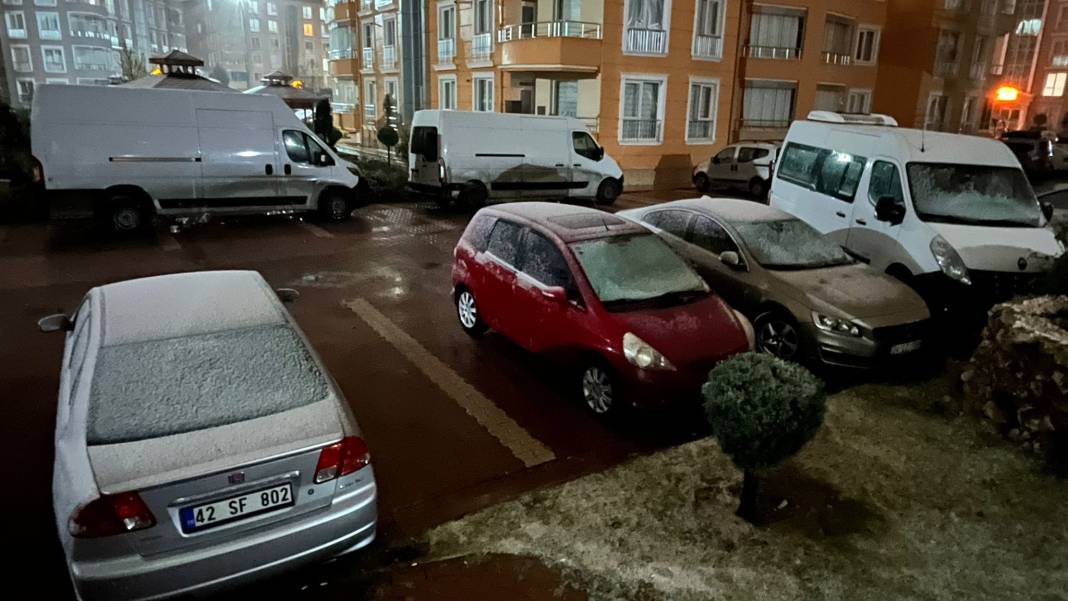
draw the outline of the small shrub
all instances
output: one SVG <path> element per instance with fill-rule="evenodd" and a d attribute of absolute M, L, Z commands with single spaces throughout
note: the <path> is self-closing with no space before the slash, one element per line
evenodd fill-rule
<path fill-rule="evenodd" d="M 1068 294 L 1068 251 L 1054 262 L 1053 267 L 1046 276 L 1040 292 L 1047 294 L 1060 295 Z M 1064 235 L 1068 229 L 1068 222 L 1060 224 L 1060 234 L 1059 238 L 1063 241 L 1065 239 Z"/>
<path fill-rule="evenodd" d="M 358 165 L 371 190 L 372 195 L 376 198 L 384 200 L 393 200 L 406 194 L 408 176 L 406 163 L 395 162 L 391 164 L 379 159 L 363 159 L 358 161 Z"/>
<path fill-rule="evenodd" d="M 815 436 L 823 422 L 826 396 L 823 383 L 804 367 L 761 353 L 743 353 L 726 360 L 711 371 L 708 382 L 703 386 L 704 408 L 714 436 L 722 449 L 745 474 L 738 515 L 752 522 L 756 517 L 757 471 L 777 465 L 796 453 Z"/>
<path fill-rule="evenodd" d="M 0 102 L 0 138 L 3 142 L 0 146 L 0 179 L 8 179 L 17 184 L 23 184 L 29 182 L 32 177 L 33 163 L 30 152 L 30 124 L 28 112 L 14 109 Z"/>

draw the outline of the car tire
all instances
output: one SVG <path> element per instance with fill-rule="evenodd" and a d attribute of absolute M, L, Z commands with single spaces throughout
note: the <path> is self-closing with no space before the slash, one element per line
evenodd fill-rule
<path fill-rule="evenodd" d="M 774 310 L 760 314 L 754 321 L 755 339 L 755 344 L 757 352 L 764 352 L 788 361 L 798 361 L 802 354 L 802 333 L 795 320 L 784 311 Z"/>
<path fill-rule="evenodd" d="M 461 191 L 460 200 L 461 204 L 470 209 L 476 210 L 484 206 L 488 199 L 488 191 L 485 185 L 477 180 L 466 184 Z"/>
<path fill-rule="evenodd" d="M 596 193 L 596 204 L 603 205 L 611 205 L 615 203 L 622 191 L 619 182 L 611 177 L 601 182 Z"/>
<path fill-rule="evenodd" d="M 328 190 L 321 193 L 318 202 L 319 212 L 322 217 L 328 221 L 338 223 L 350 220 L 353 209 L 353 204 L 350 198 L 346 195 L 336 190 Z"/>
<path fill-rule="evenodd" d="M 468 288 L 459 288 L 454 298 L 458 320 L 464 332 L 468 335 L 474 338 L 482 336 L 489 328 L 482 319 L 479 313 L 474 295 Z"/>
<path fill-rule="evenodd" d="M 705 193 L 710 190 L 710 180 L 707 174 L 700 172 L 693 176 L 693 182 L 695 187 L 698 192 Z"/>
<path fill-rule="evenodd" d="M 766 200 L 767 195 L 767 184 L 761 178 L 752 178 L 748 185 L 748 192 L 753 198 L 762 201 Z"/>
<path fill-rule="evenodd" d="M 108 199 L 105 211 L 105 215 L 110 228 L 115 232 L 124 234 L 136 232 L 145 228 L 149 220 L 149 212 L 143 203 L 132 197 L 123 195 L 117 195 Z"/>
<path fill-rule="evenodd" d="M 579 377 L 579 391 L 585 407 L 597 416 L 612 416 L 618 414 L 623 403 L 622 398 L 622 390 L 613 371 L 606 362 L 600 359 L 594 359 L 588 361 L 581 369 Z"/>

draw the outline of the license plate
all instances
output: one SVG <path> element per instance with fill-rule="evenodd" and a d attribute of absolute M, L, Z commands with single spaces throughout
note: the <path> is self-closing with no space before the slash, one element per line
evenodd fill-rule
<path fill-rule="evenodd" d="M 922 347 L 922 341 L 918 340 L 910 342 L 895 345 L 891 347 L 890 352 L 891 355 L 898 355 L 916 351 Z"/>
<path fill-rule="evenodd" d="M 198 531 L 288 506 L 293 504 L 291 484 L 285 484 L 209 503 L 185 507 L 180 510 L 180 519 L 183 533 Z"/>

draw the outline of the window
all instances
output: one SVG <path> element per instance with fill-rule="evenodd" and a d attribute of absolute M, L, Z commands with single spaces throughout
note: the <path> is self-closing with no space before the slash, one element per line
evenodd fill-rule
<path fill-rule="evenodd" d="M 962 130 L 969 130 L 974 126 L 975 118 L 975 108 L 977 104 L 977 98 L 973 96 L 969 96 L 964 99 L 961 111 L 961 119 L 960 124 Z"/>
<path fill-rule="evenodd" d="M 494 79 L 492 75 L 487 76 L 483 75 L 475 75 L 473 82 L 474 87 L 473 106 L 473 111 L 494 111 Z"/>
<path fill-rule="evenodd" d="M 940 30 L 938 40 L 936 51 L 936 63 L 935 67 L 936 75 L 942 76 L 955 74 L 960 58 L 960 49 L 962 37 L 960 32 L 948 30 Z"/>
<path fill-rule="evenodd" d="M 904 199 L 899 171 L 895 164 L 884 161 L 876 161 L 872 167 L 869 186 L 869 201 L 874 206 L 882 197 L 893 197 L 898 204 L 904 206 Z"/>
<path fill-rule="evenodd" d="M 319 10 L 319 20 L 324 22 L 329 20 L 327 16 L 327 11 L 325 7 L 320 7 Z"/>
<path fill-rule="evenodd" d="M 62 47 L 44 46 L 41 49 L 43 59 L 44 71 L 48 73 L 65 73 L 67 69 L 65 59 L 64 50 Z"/>
<path fill-rule="evenodd" d="M 396 19 L 388 19 L 383 21 L 383 45 L 386 47 L 393 47 L 396 43 Z"/>
<path fill-rule="evenodd" d="M 929 97 L 926 115 L 926 122 L 929 128 L 939 130 L 943 127 L 947 110 L 947 97 L 940 94 L 933 94 Z"/>
<path fill-rule="evenodd" d="M 964 0 L 944 0 L 944 8 L 947 10 L 957 10 L 961 8 Z"/>
<path fill-rule="evenodd" d="M 310 162 L 310 156 L 304 141 L 304 137 L 302 132 L 287 130 L 283 135 L 286 151 L 288 156 L 293 162 L 306 164 Z"/>
<path fill-rule="evenodd" d="M 567 289 L 571 287 L 571 273 L 567 263 L 560 251 L 551 241 L 541 234 L 528 229 L 523 242 L 523 251 L 519 268 L 523 272 L 540 283 L 548 287 L 561 287 Z"/>
<path fill-rule="evenodd" d="M 256 18 L 251 18 L 249 21 L 249 31 L 255 33 L 260 32 L 260 19 Z"/>
<path fill-rule="evenodd" d="M 737 252 L 738 248 L 729 234 L 721 225 L 710 218 L 702 215 L 696 215 L 690 233 L 687 237 L 688 241 L 704 249 L 709 250 L 718 255 L 718 254 L 729 251 Z"/>
<path fill-rule="evenodd" d="M 455 5 L 450 4 L 440 6 L 438 16 L 438 39 L 441 40 L 453 39 L 455 36 Z"/>
<path fill-rule="evenodd" d="M 1059 39 L 1055 39 L 1052 44 L 1052 48 L 1050 54 L 1051 58 L 1050 65 L 1056 67 L 1068 67 L 1068 38 L 1063 38 Z"/>
<path fill-rule="evenodd" d="M 314 25 L 311 23 L 303 23 L 303 34 L 307 37 L 311 37 L 315 35 L 314 30 Z M 309 7 L 304 7 L 307 8 Z"/>
<path fill-rule="evenodd" d="M 377 93 L 376 82 L 372 79 L 368 79 L 365 84 L 365 117 L 373 117 L 376 115 L 377 103 Z"/>
<path fill-rule="evenodd" d="M 666 80 L 647 80 L 623 78 L 623 86 L 620 137 L 621 141 L 658 143 L 661 139 L 661 94 Z"/>
<path fill-rule="evenodd" d="M 1064 72 L 1056 72 L 1047 74 L 1041 95 L 1048 97 L 1061 97 L 1064 93 L 1066 79 L 1068 73 Z"/>
<path fill-rule="evenodd" d="M 248 5 L 248 9 L 250 13 L 255 14 L 259 14 L 259 9 L 258 0 L 249 0 Z"/>
<path fill-rule="evenodd" d="M 314 46 L 313 42 L 309 41 L 305 41 L 305 49 L 307 52 L 311 52 L 314 50 Z"/>
<path fill-rule="evenodd" d="M 644 221 L 649 224 L 665 232 L 684 239 L 688 230 L 688 225 L 690 217 L 690 213 L 678 210 L 664 210 L 651 213 L 645 216 Z"/>
<path fill-rule="evenodd" d="M 368 22 L 363 24 L 363 48 L 367 48 L 369 49 L 373 47 L 373 23 Z"/>
<path fill-rule="evenodd" d="M 624 36 L 624 51 L 629 53 L 642 54 L 665 54 L 667 50 L 668 25 L 670 21 L 670 2 L 666 0 L 626 0 L 624 18 L 625 27 Z"/>
<path fill-rule="evenodd" d="M 268 1 L 266 4 L 267 12 L 268 16 L 277 16 L 277 6 L 275 2 Z"/>
<path fill-rule="evenodd" d="M 880 30 L 861 26 L 857 38 L 857 43 L 854 55 L 854 59 L 859 63 L 873 63 L 877 60 Z"/>
<path fill-rule="evenodd" d="M 824 33 L 825 40 L 823 50 L 827 53 L 844 57 L 849 56 L 855 49 L 854 44 L 855 40 L 854 29 L 855 24 L 853 20 L 832 15 L 828 15 L 825 22 Z"/>
<path fill-rule="evenodd" d="M 46 84 L 65 84 L 63 85 L 69 84 L 69 78 L 63 77 L 47 77 L 45 81 Z"/>
<path fill-rule="evenodd" d="M 5 22 L 9 38 L 26 38 L 27 36 L 25 20 L 23 12 L 19 11 L 5 12 Z"/>
<path fill-rule="evenodd" d="M 62 38 L 58 13 L 54 12 L 37 12 L 36 17 L 38 32 L 38 36 L 43 40 L 58 40 Z"/>
<path fill-rule="evenodd" d="M 27 79 L 21 79 L 16 81 L 17 87 L 17 93 L 19 101 L 23 103 L 31 103 L 34 95 L 35 84 L 33 80 Z"/>
<path fill-rule="evenodd" d="M 796 90 L 795 83 L 760 80 L 747 80 L 743 96 L 743 126 L 758 128 L 787 128 L 793 118 Z"/>
<path fill-rule="evenodd" d="M 819 192 L 847 202 L 852 202 L 866 162 L 866 158 L 840 152 L 794 143 L 789 143 L 778 168 L 778 178 L 811 188 Z"/>
<path fill-rule="evenodd" d="M 718 84 L 714 82 L 690 82 L 689 114 L 686 141 L 698 141 L 711 142 L 715 140 L 715 135 L 718 98 Z"/>
<path fill-rule="evenodd" d="M 303 18 L 309 20 L 313 18 L 313 11 L 311 6 L 306 5 L 302 7 L 302 14 Z"/>
<path fill-rule="evenodd" d="M 735 160 L 737 150 L 737 147 L 730 146 L 722 150 L 713 157 L 712 163 L 718 165 L 726 165 L 733 164 Z"/>
<path fill-rule="evenodd" d="M 833 85 L 826 85 L 822 84 L 816 86 L 816 94 L 813 108 L 816 110 L 839 112 L 845 109 L 847 92 L 845 86 Z"/>
<path fill-rule="evenodd" d="M 278 33 L 278 25 L 277 21 L 273 20 L 268 20 L 268 31 L 272 33 Z"/>
<path fill-rule="evenodd" d="M 438 108 L 453 110 L 456 108 L 456 81 L 455 77 L 443 78 L 439 79 L 439 99 Z"/>
<path fill-rule="evenodd" d="M 256 37 L 252 37 L 250 40 L 250 46 L 252 50 L 259 50 L 261 47 L 261 43 L 260 38 Z"/>
<path fill-rule="evenodd" d="M 602 157 L 600 148 L 590 135 L 586 132 L 572 132 L 573 147 L 576 154 L 587 158 L 596 161 Z"/>
<path fill-rule="evenodd" d="M 754 5 L 750 25 L 749 55 L 758 58 L 798 59 L 803 43 L 805 12 L 792 9 L 759 5 Z"/>
<path fill-rule="evenodd" d="M 480 34 L 490 33 L 492 28 L 492 0 L 475 0 L 474 7 L 474 34 Z"/>
<path fill-rule="evenodd" d="M 769 156 L 769 150 L 764 148 L 752 147 L 746 146 L 739 149 L 737 157 L 737 162 L 740 164 L 752 162 L 753 160 L 763 158 Z"/>
<path fill-rule="evenodd" d="M 519 226 L 513 223 L 503 220 L 498 220 L 491 231 L 486 251 L 501 260 L 510 265 L 515 265 L 518 252 L 519 235 L 521 230 Z"/>
<path fill-rule="evenodd" d="M 23 1 L 24 0 L 3 0 L 2 4 L 7 5 L 22 5 Z"/>
<path fill-rule="evenodd" d="M 693 44 L 692 53 L 695 57 L 718 59 L 722 57 L 722 46 L 723 42 L 722 25 L 723 12 L 722 5 L 723 0 L 696 0 Z"/>
<path fill-rule="evenodd" d="M 33 72 L 32 59 L 29 46 L 21 45 L 19 46 L 11 46 L 11 52 L 13 67 L 15 72 Z"/>
<path fill-rule="evenodd" d="M 863 90 L 855 89 L 849 91 L 846 108 L 847 112 L 857 114 L 865 114 L 870 113 L 871 101 L 871 90 Z"/>

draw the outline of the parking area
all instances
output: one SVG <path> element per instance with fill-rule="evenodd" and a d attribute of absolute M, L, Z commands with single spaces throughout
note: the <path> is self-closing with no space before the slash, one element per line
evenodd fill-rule
<path fill-rule="evenodd" d="M 63 337 L 39 334 L 35 320 L 58 310 L 72 310 L 88 288 L 106 282 L 179 271 L 218 269 L 255 269 L 275 287 L 293 287 L 302 294 L 290 309 L 348 398 L 370 444 L 380 490 L 380 534 L 374 550 L 286 580 L 278 585 L 308 591 L 306 581 L 348 577 L 380 569 L 403 551 L 390 551 L 425 529 L 535 488 L 601 469 L 633 456 L 703 435 L 700 417 L 684 412 L 606 423 L 589 416 L 577 400 L 576 379 L 494 335 L 474 342 L 459 330 L 449 295 L 451 252 L 470 215 L 441 211 L 432 205 L 409 202 L 361 207 L 348 224 L 321 224 L 285 217 L 217 221 L 174 234 L 162 230 L 129 239 L 102 235 L 83 222 L 0 224 L 0 382 L 8 402 L 1 425 L 11 491 L 7 504 L 19 557 L 14 568 L 41 574 L 42 598 L 69 598 L 70 594 L 50 504 L 54 418 Z M 656 201 L 651 198 L 622 198 L 620 209 Z"/>

